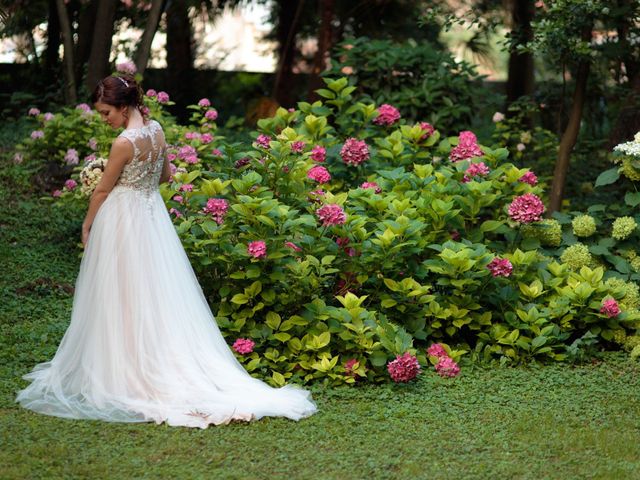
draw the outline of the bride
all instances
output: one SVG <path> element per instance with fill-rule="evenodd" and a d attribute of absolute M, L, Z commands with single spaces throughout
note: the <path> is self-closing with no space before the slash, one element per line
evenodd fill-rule
<path fill-rule="evenodd" d="M 206 428 L 210 424 L 226 423 L 232 420 L 250 420 L 268 416 L 281 416 L 296 420 L 313 414 L 317 409 L 308 391 L 289 385 L 276 389 L 250 376 L 236 359 L 220 333 L 159 193 L 158 184 L 169 180 L 170 172 L 163 130 L 159 123 L 142 116 L 142 91 L 132 76 L 108 76 L 100 82 L 93 93 L 92 100 L 98 113 L 114 129 L 124 127 L 124 131 L 114 140 L 103 176 L 92 195 L 82 230 L 82 239 L 85 249 L 76 283 L 70 324 L 53 359 L 38 365 L 24 378 L 33 382 L 19 393 L 16 400 L 24 407 L 40 413 L 62 417 L 120 422 L 165 422 L 169 425 Z"/>

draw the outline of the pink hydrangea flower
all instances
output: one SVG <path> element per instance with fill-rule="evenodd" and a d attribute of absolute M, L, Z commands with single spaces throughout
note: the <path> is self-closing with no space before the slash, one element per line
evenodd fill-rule
<path fill-rule="evenodd" d="M 43 117 L 43 119 L 46 123 L 47 122 L 53 119 L 55 115 L 50 112 L 46 112 Z"/>
<path fill-rule="evenodd" d="M 212 142 L 214 137 L 213 136 L 213 135 L 209 133 L 205 133 L 201 135 L 200 140 L 203 144 L 208 144 Z"/>
<path fill-rule="evenodd" d="M 340 154 L 344 164 L 357 166 L 369 159 L 369 150 L 365 141 L 354 138 L 347 139 L 342 148 Z"/>
<path fill-rule="evenodd" d="M 98 147 L 97 140 L 94 138 L 90 138 L 87 143 L 87 145 L 90 149 L 95 151 Z"/>
<path fill-rule="evenodd" d="M 490 173 L 490 169 L 482 161 L 477 163 L 471 163 L 468 167 L 466 171 L 463 179 L 463 183 L 471 181 L 474 177 L 479 176 L 485 176 Z"/>
<path fill-rule="evenodd" d="M 33 107 L 29 109 L 28 114 L 30 116 L 36 116 L 40 114 L 40 110 L 37 108 Z"/>
<path fill-rule="evenodd" d="M 206 119 L 211 121 L 215 121 L 218 117 L 218 113 L 216 109 L 210 109 L 206 111 L 205 116 Z"/>
<path fill-rule="evenodd" d="M 215 148 L 211 151 L 211 152 L 213 156 L 220 157 L 224 156 L 223 155 L 223 154 L 219 149 Z"/>
<path fill-rule="evenodd" d="M 518 181 L 534 186 L 538 183 L 538 179 L 536 175 L 532 171 L 528 171 L 520 177 Z"/>
<path fill-rule="evenodd" d="M 340 205 L 334 204 L 327 204 L 317 210 L 316 213 L 323 226 L 327 226 L 344 224 L 346 221 L 346 215 L 344 211 Z"/>
<path fill-rule="evenodd" d="M 189 192 L 193 191 L 193 184 L 184 184 L 179 187 L 179 191 L 186 192 L 188 191 Z"/>
<path fill-rule="evenodd" d="M 486 266 L 491 272 L 494 277 L 502 276 L 505 277 L 509 277 L 513 270 L 513 266 L 509 260 L 497 257 L 496 257 Z"/>
<path fill-rule="evenodd" d="M 356 375 L 356 371 L 355 373 L 354 367 L 359 363 L 357 359 L 352 358 L 346 361 L 344 366 L 346 375 L 349 376 L 355 377 Z"/>
<path fill-rule="evenodd" d="M 313 202 L 318 203 L 321 201 L 321 197 L 325 196 L 325 192 L 321 189 L 316 189 L 318 190 L 310 191 L 308 195 Z"/>
<path fill-rule="evenodd" d="M 603 301 L 601 306 L 600 312 L 610 318 L 615 318 L 622 312 L 618 304 L 614 298 L 610 298 Z"/>
<path fill-rule="evenodd" d="M 448 377 L 452 378 L 458 375 L 460 371 L 458 364 L 454 360 L 447 356 L 443 357 L 440 357 L 438 362 L 435 366 L 436 372 L 442 377 Z"/>
<path fill-rule="evenodd" d="M 420 122 L 419 125 L 421 129 L 425 132 L 420 139 L 420 141 L 424 141 L 430 137 L 435 132 L 435 128 L 430 124 L 427 122 Z"/>
<path fill-rule="evenodd" d="M 492 118 L 492 120 L 495 124 L 496 123 L 503 121 L 505 119 L 505 115 L 503 113 L 499 112 L 495 112 Z"/>
<path fill-rule="evenodd" d="M 167 157 L 170 162 L 173 162 L 177 157 L 178 156 L 174 153 L 169 153 L 168 152 Z"/>
<path fill-rule="evenodd" d="M 427 350 L 428 355 L 440 358 L 443 357 L 448 357 L 448 354 L 443 346 L 439 343 L 433 343 Z"/>
<path fill-rule="evenodd" d="M 184 200 L 183 196 L 179 195 L 175 195 L 172 199 L 177 202 L 180 203 Z"/>
<path fill-rule="evenodd" d="M 93 154 L 90 154 L 85 157 L 84 158 L 84 163 L 87 164 L 91 162 L 96 160 L 96 155 L 92 153 Z"/>
<path fill-rule="evenodd" d="M 392 125 L 398 121 L 401 117 L 399 110 L 391 105 L 387 104 L 383 104 L 377 109 L 378 115 L 373 121 L 374 124 L 388 126 Z"/>
<path fill-rule="evenodd" d="M 69 179 L 65 181 L 64 185 L 67 190 L 71 190 L 70 191 L 76 188 L 77 184 L 77 182 L 76 181 L 72 179 Z"/>
<path fill-rule="evenodd" d="M 35 130 L 31 132 L 31 138 L 35 140 L 38 139 L 40 139 L 44 137 L 44 132 L 41 130 Z"/>
<path fill-rule="evenodd" d="M 292 242 L 288 241 L 283 244 L 287 247 L 290 248 L 295 251 L 298 252 L 299 252 L 303 250 L 298 246 Z"/>
<path fill-rule="evenodd" d="M 326 150 L 323 146 L 319 145 L 315 145 L 311 151 L 311 157 L 313 161 L 320 163 L 324 163 L 326 160 Z"/>
<path fill-rule="evenodd" d="M 217 224 L 222 224 L 228 209 L 228 204 L 227 200 L 223 199 L 215 198 L 209 198 L 207 203 L 203 210 L 204 214 L 205 213 L 211 214 L 214 220 Z"/>
<path fill-rule="evenodd" d="M 127 61 L 120 63 L 116 64 L 116 71 L 133 75 L 137 72 L 137 68 L 135 64 L 131 61 Z"/>
<path fill-rule="evenodd" d="M 66 153 L 64 159 L 66 161 L 67 165 L 77 165 L 79 162 L 79 157 L 77 149 L 69 148 Z"/>
<path fill-rule="evenodd" d="M 526 145 L 523 143 L 518 143 L 516 146 L 517 151 L 521 152 L 525 150 L 526 149 Z"/>
<path fill-rule="evenodd" d="M 198 106 L 203 107 L 209 107 L 211 104 L 210 100 L 207 98 L 203 98 L 198 101 Z"/>
<path fill-rule="evenodd" d="M 245 355 L 253 352 L 253 349 L 256 343 L 250 339 L 244 338 L 238 338 L 232 346 L 233 350 L 242 355 Z"/>
<path fill-rule="evenodd" d="M 174 214 L 177 218 L 182 218 L 183 216 L 180 211 L 174 208 L 170 208 L 169 211 L 170 214 Z"/>
<path fill-rule="evenodd" d="M 262 134 L 257 137 L 256 142 L 257 146 L 262 148 L 265 149 L 269 149 L 270 147 L 271 137 L 270 137 L 266 135 Z"/>
<path fill-rule="evenodd" d="M 157 101 L 162 104 L 167 103 L 168 103 L 170 99 L 169 94 L 163 91 L 161 91 L 157 93 Z"/>
<path fill-rule="evenodd" d="M 57 189 L 53 191 L 52 196 L 55 198 L 57 198 L 61 196 L 62 195 L 62 191 L 58 189 Z"/>
<path fill-rule="evenodd" d="M 397 355 L 395 360 L 391 361 L 387 364 L 387 369 L 391 378 L 395 382 L 408 382 L 416 378 L 420 371 L 420 365 L 416 357 L 407 352 L 401 356 Z"/>
<path fill-rule="evenodd" d="M 189 145 L 185 145 L 178 150 L 178 158 L 183 159 L 186 163 L 193 164 L 198 163 L 197 153 L 194 147 Z"/>
<path fill-rule="evenodd" d="M 91 108 L 88 104 L 84 103 L 83 103 L 76 105 L 76 107 L 75 108 L 82 111 L 86 113 L 90 113 L 91 112 Z"/>
<path fill-rule="evenodd" d="M 152 98 L 156 97 L 157 95 L 157 91 L 153 89 L 148 89 L 146 93 L 146 96 Z"/>
<path fill-rule="evenodd" d="M 376 193 L 380 193 L 383 191 L 382 190 L 376 182 L 363 182 L 360 186 L 360 188 L 365 189 L 373 189 Z"/>
<path fill-rule="evenodd" d="M 508 208 L 508 215 L 515 221 L 522 223 L 530 223 L 540 221 L 545 210 L 542 200 L 536 195 L 532 193 L 528 193 L 523 195 L 514 198 L 514 199 Z"/>
<path fill-rule="evenodd" d="M 302 153 L 306 145 L 307 144 L 303 141 L 293 141 L 291 145 L 291 151 L 294 153 Z"/>
<path fill-rule="evenodd" d="M 449 157 L 452 162 L 456 162 L 470 158 L 481 156 L 483 153 L 478 145 L 476 136 L 470 131 L 464 131 L 459 134 L 459 144 L 452 149 Z"/>
<path fill-rule="evenodd" d="M 325 167 L 319 166 L 313 166 L 307 173 L 307 177 L 321 184 L 329 182 L 331 179 L 331 175 Z"/>
<path fill-rule="evenodd" d="M 186 132 L 185 135 L 185 139 L 189 140 L 198 139 L 200 138 L 201 134 L 198 132 Z"/>
<path fill-rule="evenodd" d="M 253 257 L 258 259 L 266 257 L 267 251 L 266 243 L 262 239 L 257 241 L 253 241 L 248 244 L 247 249 L 249 255 Z"/>

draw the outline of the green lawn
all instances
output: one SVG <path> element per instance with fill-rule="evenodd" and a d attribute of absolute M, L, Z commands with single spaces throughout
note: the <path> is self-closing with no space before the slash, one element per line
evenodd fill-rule
<path fill-rule="evenodd" d="M 339 479 L 484 478 L 640 479 L 640 364 L 630 361 L 625 354 L 609 354 L 601 361 L 578 367 L 559 365 L 542 367 L 489 369 L 465 366 L 459 378 L 444 381 L 428 370 L 415 384 L 313 389 L 320 413 L 299 422 L 269 418 L 250 424 L 236 424 L 200 430 L 145 424 L 130 425 L 60 419 L 33 414 L 14 405 L 15 391 L 27 384 L 20 378 L 37 363 L 51 358 L 67 325 L 72 301 L 72 289 L 79 262 L 75 245 L 79 238 L 80 218 L 68 215 L 40 200 L 25 187 L 12 185 L 8 180 L 17 170 L 3 162 L 0 166 L 0 264 L 2 268 L 0 316 L 0 479 L 105 478 L 121 479 L 136 478 L 316 478 Z"/>

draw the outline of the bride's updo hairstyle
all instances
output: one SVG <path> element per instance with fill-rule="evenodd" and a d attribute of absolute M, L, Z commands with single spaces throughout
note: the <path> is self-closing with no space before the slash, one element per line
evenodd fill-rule
<path fill-rule="evenodd" d="M 123 74 L 109 76 L 103 79 L 98 83 L 91 96 L 91 102 L 94 104 L 98 102 L 114 106 L 114 107 L 131 106 L 137 108 L 144 116 L 145 110 L 143 100 L 144 95 L 140 86 L 131 75 Z"/>

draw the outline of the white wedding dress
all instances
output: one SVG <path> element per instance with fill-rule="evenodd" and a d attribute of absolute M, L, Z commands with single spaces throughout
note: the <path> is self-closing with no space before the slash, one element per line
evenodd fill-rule
<path fill-rule="evenodd" d="M 77 279 L 70 324 L 53 359 L 38 365 L 24 378 L 33 382 L 19 393 L 16 400 L 24 407 L 40 413 L 62 417 L 120 422 L 164 422 L 173 426 L 205 427 L 235 420 L 250 420 L 268 416 L 281 416 L 296 420 L 314 414 L 316 407 L 308 391 L 294 386 L 273 388 L 249 375 L 235 358 L 217 326 L 158 190 L 165 153 L 164 133 L 158 122 L 150 121 L 148 125 L 120 133 L 134 145 L 134 158 L 125 167 L 117 183 L 100 208 L 94 220 Z"/>

